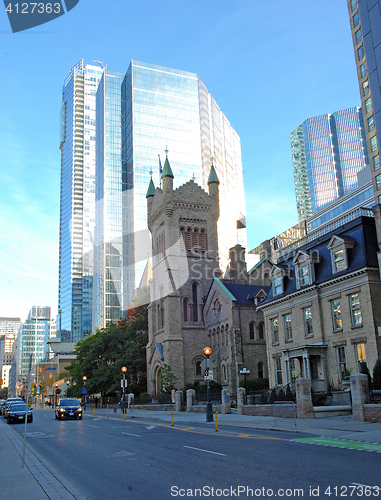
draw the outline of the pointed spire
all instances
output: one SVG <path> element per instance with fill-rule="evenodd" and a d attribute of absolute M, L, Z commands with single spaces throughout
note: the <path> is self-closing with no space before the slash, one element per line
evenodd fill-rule
<path fill-rule="evenodd" d="M 213 162 L 213 156 L 212 159 L 212 163 L 210 172 L 208 180 L 208 184 L 215 183 L 219 184 L 219 180 L 216 173 Z"/>
<path fill-rule="evenodd" d="M 148 189 L 146 194 L 146 198 L 153 197 L 155 193 L 155 187 L 153 182 L 152 177 L 151 177 Z"/>
<path fill-rule="evenodd" d="M 165 150 L 166 156 L 166 157 L 161 177 L 163 178 L 166 177 L 170 177 L 174 178 L 174 176 L 169 163 L 168 156 L 168 151 L 167 146 Z"/>

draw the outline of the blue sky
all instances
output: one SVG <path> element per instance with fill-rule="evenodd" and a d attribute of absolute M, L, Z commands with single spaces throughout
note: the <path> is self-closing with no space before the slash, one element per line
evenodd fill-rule
<path fill-rule="evenodd" d="M 5 10 L 0 7 L 1 104 L 0 109 L 0 316 L 19 316 L 24 319 L 32 305 L 49 305 L 57 312 L 60 173 L 59 125 L 62 85 L 71 67 L 83 58 L 86 64 L 98 59 L 114 70 L 125 71 L 132 58 L 198 73 L 241 138 L 246 204 L 249 249 L 297 223 L 289 134 L 306 118 L 358 105 L 360 101 L 346 0 L 266 0 L 175 0 L 128 2 L 124 0 L 81 0 L 74 9 L 56 20 L 24 32 L 12 34 Z"/>

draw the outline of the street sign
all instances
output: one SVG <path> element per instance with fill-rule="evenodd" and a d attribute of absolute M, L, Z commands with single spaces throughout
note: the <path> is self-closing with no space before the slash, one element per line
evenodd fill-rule
<path fill-rule="evenodd" d="M 56 370 L 56 367 L 52 366 L 49 366 L 45 367 L 45 370 Z"/>
<path fill-rule="evenodd" d="M 212 381 L 213 381 L 213 370 L 209 369 L 211 370 L 205 370 L 204 380 L 209 381 L 207 380 Z"/>
<path fill-rule="evenodd" d="M 207 368 L 211 369 L 215 368 L 215 365 L 212 360 L 208 359 L 209 360 L 205 359 L 204 360 L 201 364 L 201 368 L 204 370 L 208 369 Z"/>
<path fill-rule="evenodd" d="M 82 392 L 83 394 L 87 394 L 87 390 L 84 386 L 82 389 Z"/>

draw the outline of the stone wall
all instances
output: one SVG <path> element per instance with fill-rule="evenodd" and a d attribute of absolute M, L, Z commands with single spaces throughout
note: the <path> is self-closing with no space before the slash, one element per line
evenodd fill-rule
<path fill-rule="evenodd" d="M 381 405 L 379 404 L 365 404 L 364 406 L 363 404 L 365 422 L 376 423 L 381 423 Z"/>
<path fill-rule="evenodd" d="M 267 416 L 274 417 L 274 405 L 271 404 L 267 405 L 246 405 L 241 407 L 241 415 L 262 416 Z M 295 405 L 283 405 L 276 405 L 275 409 L 275 413 L 276 417 L 285 418 L 294 418 L 296 415 L 296 410 Z"/>

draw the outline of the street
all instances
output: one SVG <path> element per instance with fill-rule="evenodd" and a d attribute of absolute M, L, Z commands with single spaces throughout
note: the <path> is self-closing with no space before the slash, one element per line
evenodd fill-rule
<path fill-rule="evenodd" d="M 34 423 L 27 426 L 27 444 L 39 457 L 49 470 L 59 472 L 67 481 L 67 489 L 72 484 L 86 498 L 97 500 L 112 498 L 125 499 L 166 499 L 182 497 L 269 498 L 273 496 L 284 496 L 290 498 L 381 497 L 381 491 L 372 487 L 380 485 L 381 453 L 314 445 L 294 440 L 299 437 L 294 433 L 220 427 L 216 433 L 213 423 L 202 423 L 189 425 L 164 423 L 153 419 L 133 418 L 128 413 L 124 421 L 122 414 L 110 412 L 108 419 L 104 410 L 94 417 L 92 410 L 86 411 L 82 421 L 55 420 L 53 411 L 34 409 Z M 8 426 L 22 436 L 24 425 Z M 2 425 L 8 425 L 2 419 Z"/>

